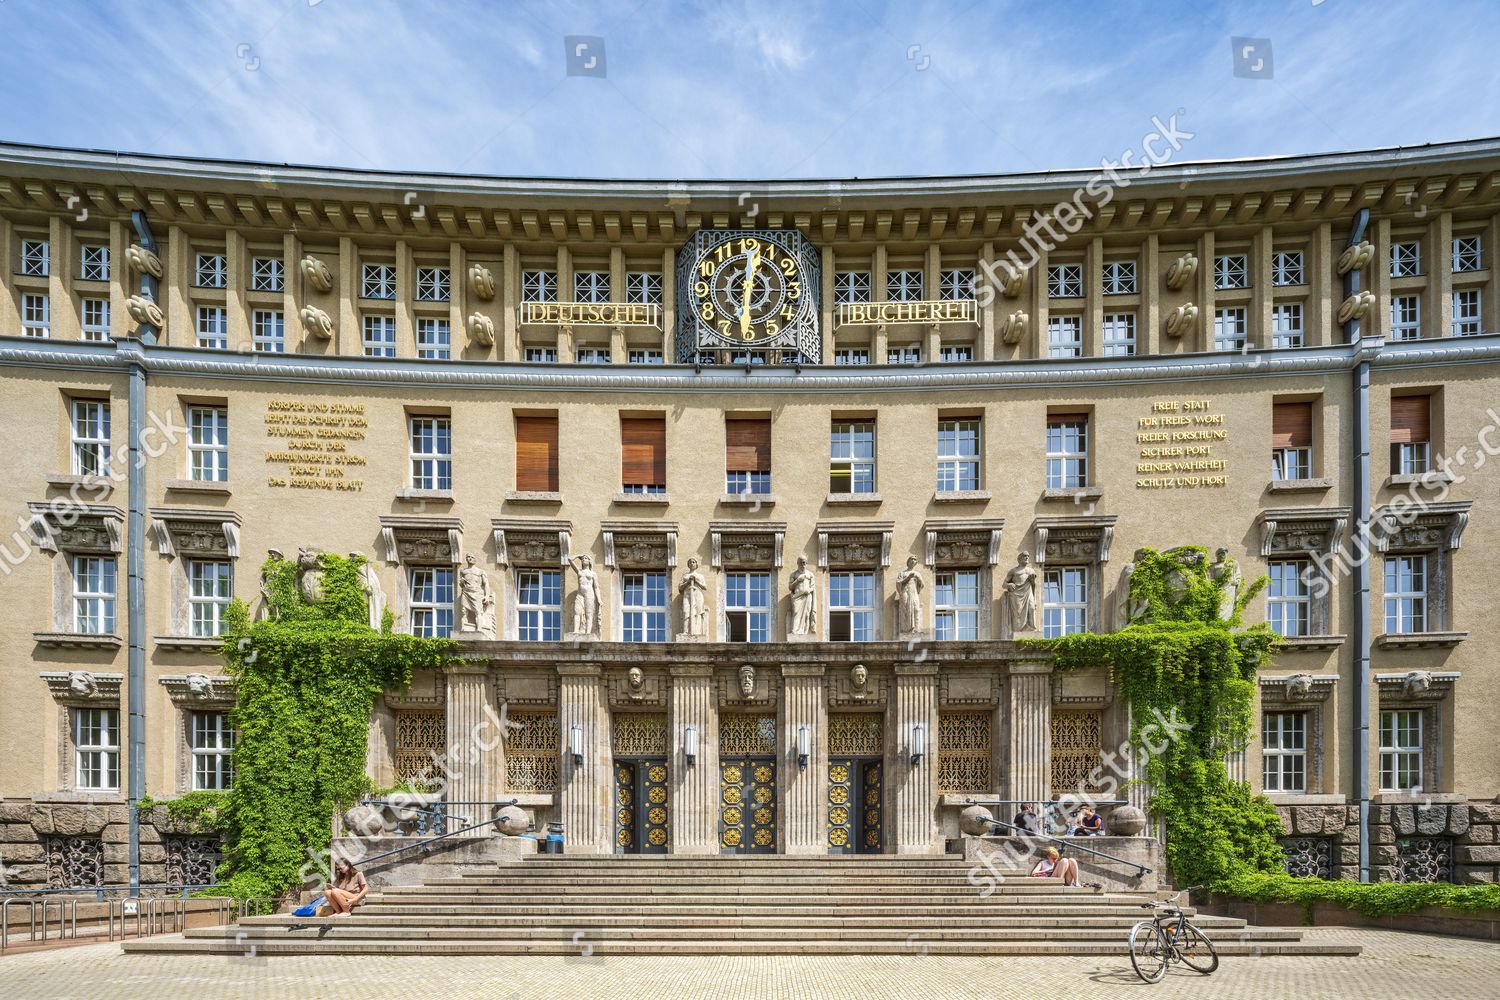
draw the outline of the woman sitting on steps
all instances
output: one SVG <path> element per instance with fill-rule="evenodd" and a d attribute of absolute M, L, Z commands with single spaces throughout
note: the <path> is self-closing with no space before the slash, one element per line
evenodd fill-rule
<path fill-rule="evenodd" d="M 1048 877 L 1055 876 L 1061 879 L 1065 886 L 1080 886 L 1077 861 L 1071 858 L 1061 858 L 1057 847 L 1048 847 L 1043 858 L 1039 861 L 1030 874 L 1034 877 Z"/>

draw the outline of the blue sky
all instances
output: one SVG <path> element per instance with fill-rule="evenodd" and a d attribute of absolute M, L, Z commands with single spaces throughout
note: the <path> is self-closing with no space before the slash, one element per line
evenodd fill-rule
<path fill-rule="evenodd" d="M 760 178 L 1004 172 L 1092 166 L 1138 144 L 1156 114 L 1195 134 L 1176 159 L 1210 159 L 1416 144 L 1500 134 L 1500 2 L 1282 0 L 1260 3 L 1113 2 L 738 2 L 480 3 L 367 0 L 227 0 L 223 2 L 0 0 L 0 81 L 5 97 L 0 139 L 43 144 L 346 166 L 517 175 Z M 601 36 L 606 76 L 567 76 L 565 36 Z M 1235 76 L 1235 37 L 1270 40 L 1254 42 L 1242 64 L 1261 76 Z"/>

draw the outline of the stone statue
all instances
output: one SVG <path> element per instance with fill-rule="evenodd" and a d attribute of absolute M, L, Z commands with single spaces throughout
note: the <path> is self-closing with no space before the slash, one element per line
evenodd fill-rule
<path fill-rule="evenodd" d="M 688 558 L 687 563 L 688 571 L 684 576 L 679 586 L 678 592 L 681 598 L 682 635 L 696 637 L 706 636 L 706 604 L 707 584 L 704 576 L 699 569 L 699 561 L 695 558 Z"/>
<path fill-rule="evenodd" d="M 319 604 L 323 599 L 323 572 L 320 553 L 314 548 L 300 548 L 297 559 L 299 591 L 303 600 L 309 604 Z"/>
<path fill-rule="evenodd" d="M 921 592 L 924 586 L 917 564 L 918 560 L 915 556 L 908 556 L 906 563 L 906 568 L 896 576 L 896 589 L 898 605 L 898 634 L 902 636 L 918 635 L 921 631 Z"/>
<path fill-rule="evenodd" d="M 1115 594 L 1115 629 L 1122 629 L 1133 623 L 1145 620 L 1148 609 L 1148 602 L 1144 599 L 1133 601 L 1130 593 L 1132 580 L 1138 563 L 1145 558 L 1145 549 L 1137 549 L 1130 562 L 1124 568 Z"/>
<path fill-rule="evenodd" d="M 599 627 L 600 594 L 597 575 L 593 569 L 591 557 L 584 555 L 569 560 L 577 575 L 577 589 L 574 596 L 573 607 L 572 634 L 583 636 L 597 636 Z"/>
<path fill-rule="evenodd" d="M 1309 698 L 1313 687 L 1313 674 L 1302 672 L 1287 677 L 1285 683 L 1287 700 L 1300 701 Z"/>
<path fill-rule="evenodd" d="M 465 567 L 459 573 L 459 632 L 479 633 L 490 639 L 495 639 L 495 599 L 486 574 L 477 564 L 476 558 L 472 553 L 465 556 Z"/>
<path fill-rule="evenodd" d="M 1214 562 L 1209 566 L 1207 571 L 1209 578 L 1223 587 L 1219 615 L 1219 619 L 1227 621 L 1233 617 L 1242 583 L 1242 577 L 1236 561 L 1228 557 L 1228 548 L 1221 547 L 1216 550 Z"/>
<path fill-rule="evenodd" d="M 812 571 L 807 569 L 805 556 L 797 559 L 797 568 L 792 575 L 789 582 L 791 609 L 789 634 L 799 636 L 811 636 L 816 634 L 816 579 Z"/>
<path fill-rule="evenodd" d="M 94 674 L 89 671 L 75 670 L 68 673 L 68 682 L 70 691 L 75 695 L 83 697 L 92 697 L 98 693 L 98 681 Z"/>
<path fill-rule="evenodd" d="M 1008 610 L 1012 637 L 1038 632 L 1038 595 L 1040 575 L 1037 569 L 1030 564 L 1030 554 L 1022 550 L 1018 556 L 1018 562 L 1007 574 L 1002 584 Z"/>
<path fill-rule="evenodd" d="M 211 697 L 213 692 L 213 681 L 208 675 L 198 672 L 187 674 L 186 685 L 189 693 L 194 699 L 205 700 Z"/>
<path fill-rule="evenodd" d="M 1406 674 L 1402 682 L 1402 692 L 1407 697 L 1413 697 L 1425 694 L 1430 691 L 1432 684 L 1432 676 L 1430 672 L 1424 671 L 1411 671 Z"/>
<path fill-rule="evenodd" d="M 756 671 L 753 664 L 745 663 L 740 668 L 738 674 L 739 685 L 742 697 L 748 699 L 754 696 L 756 677 Z"/>
<path fill-rule="evenodd" d="M 868 679 L 868 669 L 863 663 L 857 663 L 850 669 L 850 679 L 852 690 L 856 695 L 863 696 L 866 691 Z"/>
<path fill-rule="evenodd" d="M 629 693 L 632 699 L 639 700 L 644 696 L 645 678 L 643 669 L 638 666 L 631 666 L 627 672 L 627 684 Z"/>
<path fill-rule="evenodd" d="M 1202 565 L 1204 558 L 1203 553 L 1195 549 L 1179 549 L 1171 553 L 1175 564 L 1166 576 L 1167 600 L 1174 607 L 1179 606 L 1188 596 L 1194 571 Z"/>
<path fill-rule="evenodd" d="M 367 600 L 368 614 L 368 621 L 371 628 L 378 631 L 382 628 L 384 611 L 386 607 L 386 599 L 381 587 L 377 571 L 369 560 L 363 560 L 359 569 L 361 588 Z M 357 557 L 358 553 L 350 553 L 351 558 Z"/>
<path fill-rule="evenodd" d="M 272 602 L 270 587 L 270 578 L 267 566 L 263 566 L 261 571 L 259 587 L 260 603 L 256 615 L 257 622 L 269 618 L 273 620 L 278 617 L 278 613 Z M 268 551 L 268 561 L 282 561 L 284 557 L 280 550 L 271 547 Z"/>

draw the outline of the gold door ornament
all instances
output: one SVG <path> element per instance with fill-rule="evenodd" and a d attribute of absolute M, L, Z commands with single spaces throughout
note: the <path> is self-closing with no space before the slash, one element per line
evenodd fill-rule
<path fill-rule="evenodd" d="M 438 763 L 445 757 L 447 744 L 445 711 L 440 710 L 403 710 L 395 712 L 396 736 L 393 764 L 396 784 L 420 785 L 429 791 L 435 790 L 443 773 Z"/>
<path fill-rule="evenodd" d="M 507 720 L 510 724 L 504 746 L 506 787 L 509 792 L 555 792 L 558 787 L 559 730 L 556 713 L 528 712 L 509 712 Z"/>
<path fill-rule="evenodd" d="M 617 757 L 670 757 L 666 714 L 615 713 L 611 718 L 613 755 Z"/>
<path fill-rule="evenodd" d="M 720 743 L 719 750 L 721 757 L 758 756 L 762 755 L 775 757 L 776 753 L 776 716 L 769 714 L 724 714 L 720 716 L 719 737 Z"/>
<path fill-rule="evenodd" d="M 992 791 L 992 713 L 987 711 L 971 712 L 944 712 L 939 714 L 939 728 L 937 746 L 939 792 L 974 792 L 987 793 Z"/>
<path fill-rule="evenodd" d="M 1098 784 L 1090 781 L 1090 775 L 1101 765 L 1102 727 L 1101 712 L 1089 710 L 1053 710 L 1050 723 L 1051 791 L 1054 795 L 1098 791 Z"/>
<path fill-rule="evenodd" d="M 879 756 L 883 754 L 884 715 L 871 713 L 849 713 L 829 715 L 829 757 L 860 756 Z"/>

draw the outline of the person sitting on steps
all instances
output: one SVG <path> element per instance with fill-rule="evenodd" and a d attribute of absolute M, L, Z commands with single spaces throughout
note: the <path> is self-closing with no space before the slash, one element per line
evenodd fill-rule
<path fill-rule="evenodd" d="M 1091 807 L 1085 806 L 1080 810 L 1077 826 L 1074 831 L 1074 836 L 1103 836 L 1103 818 Z"/>
<path fill-rule="evenodd" d="M 1073 858 L 1061 858 L 1059 850 L 1055 847 L 1048 847 L 1043 858 L 1039 861 L 1030 874 L 1034 877 L 1059 877 L 1065 886 L 1080 886 L 1078 864 Z"/>
<path fill-rule="evenodd" d="M 369 887 L 364 875 L 346 858 L 340 858 L 335 866 L 334 881 L 326 887 L 324 894 L 328 904 L 333 910 L 333 916 L 348 916 L 354 908 L 363 902 L 369 891 Z"/>

